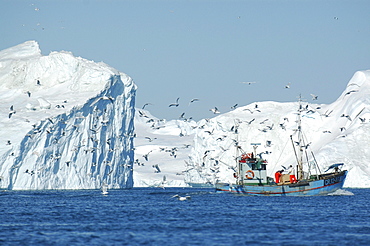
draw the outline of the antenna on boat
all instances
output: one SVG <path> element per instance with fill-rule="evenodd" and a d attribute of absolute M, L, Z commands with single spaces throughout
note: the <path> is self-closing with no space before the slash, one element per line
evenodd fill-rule
<path fill-rule="evenodd" d="M 256 150 L 257 149 L 260 144 L 261 146 L 261 143 L 251 143 L 252 147 L 253 145 L 254 153 L 254 157 L 258 156 L 257 155 Z"/>

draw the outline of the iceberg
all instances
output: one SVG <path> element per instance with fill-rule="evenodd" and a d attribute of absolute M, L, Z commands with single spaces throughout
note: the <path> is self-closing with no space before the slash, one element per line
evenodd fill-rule
<path fill-rule="evenodd" d="M 29 41 L 22 44 L 0 51 L 0 98 L 2 102 L 0 125 L 0 187 L 7 189 L 98 189 L 105 183 L 110 188 L 129 188 L 133 187 L 132 170 L 134 154 L 133 149 L 135 101 L 136 86 L 130 77 L 101 62 L 98 63 L 74 56 L 69 52 L 52 52 L 46 56 L 42 55 L 38 43 L 34 41 Z"/>
<path fill-rule="evenodd" d="M 185 182 L 190 183 L 206 184 L 218 182 L 233 183 L 233 175 L 235 171 L 236 145 L 240 146 L 245 152 L 253 152 L 252 143 L 259 143 L 258 152 L 269 164 L 267 170 L 270 177 L 283 166 L 287 167 L 295 161 L 295 157 L 288 148 L 292 148 L 289 136 L 294 134 L 297 126 L 296 119 L 296 111 L 299 103 L 281 103 L 280 102 L 256 102 L 210 119 L 198 121 L 198 127 L 195 131 L 194 143 L 185 172 Z M 334 163 L 344 163 L 344 168 L 349 171 L 344 187 L 370 188 L 370 167 L 366 161 L 370 156 L 368 148 L 370 141 L 370 70 L 356 72 L 343 93 L 336 101 L 328 105 L 305 102 L 302 117 L 302 124 L 310 145 L 315 146 L 313 152 L 322 171 Z"/>
<path fill-rule="evenodd" d="M 159 119 L 146 110 L 138 109 L 135 118 L 136 131 L 135 146 L 134 187 L 158 187 L 175 186 L 212 187 L 216 181 L 230 183 L 234 181 L 236 150 L 236 143 L 246 152 L 253 152 L 252 143 L 260 143 L 258 153 L 268 161 L 268 176 L 273 177 L 274 172 L 295 162 L 290 135 L 294 134 L 297 128 L 297 113 L 298 102 L 281 103 L 271 101 L 255 102 L 209 119 L 203 119 L 197 122 L 184 119 L 170 120 Z M 343 168 L 349 171 L 344 187 L 356 188 L 370 188 L 370 168 L 366 161 L 370 156 L 368 148 L 370 142 L 370 70 L 356 72 L 343 92 L 336 101 L 330 104 L 315 104 L 313 99 L 303 101 L 302 124 L 307 138 L 318 163 L 321 171 L 325 171 L 331 165 L 337 163 L 345 163 Z M 160 172 L 155 168 L 160 166 Z"/>
<path fill-rule="evenodd" d="M 0 51 L 0 98 L 2 102 L 0 124 L 0 189 L 99 189 L 103 186 L 110 189 L 138 187 L 210 187 L 216 182 L 233 183 L 237 143 L 245 152 L 252 152 L 251 143 L 260 143 L 258 153 L 268 161 L 268 175 L 272 176 L 275 171 L 295 161 L 289 136 L 296 131 L 296 113 L 298 102 L 281 103 L 272 101 L 254 102 L 208 119 L 198 121 L 182 118 L 170 120 L 156 118 L 148 110 L 135 108 L 136 85 L 130 77 L 103 63 L 86 60 L 66 51 L 52 52 L 48 56 L 42 55 L 37 41 L 29 41 L 22 44 Z M 302 116 L 302 126 L 308 140 L 314 147 L 313 151 L 322 172 L 335 163 L 345 163 L 343 168 L 349 171 L 344 187 L 370 188 L 370 166 L 364 161 L 370 158 L 370 75 L 370 70 L 356 72 L 341 95 L 332 104 L 316 104 L 311 99 L 305 101 Z"/>

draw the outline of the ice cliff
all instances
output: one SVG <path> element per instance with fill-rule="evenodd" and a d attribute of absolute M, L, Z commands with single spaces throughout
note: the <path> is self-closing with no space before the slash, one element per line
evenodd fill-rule
<path fill-rule="evenodd" d="M 134 126 L 134 110 L 136 87 L 131 78 L 103 63 L 98 63 L 74 56 L 68 52 L 52 52 L 46 56 L 42 55 L 37 42 L 29 41 L 14 47 L 0 51 L 0 95 L 2 116 L 0 120 L 0 187 L 8 189 L 99 189 L 104 182 L 111 188 L 129 188 L 133 186 L 132 165 L 134 158 L 133 146 Z"/>

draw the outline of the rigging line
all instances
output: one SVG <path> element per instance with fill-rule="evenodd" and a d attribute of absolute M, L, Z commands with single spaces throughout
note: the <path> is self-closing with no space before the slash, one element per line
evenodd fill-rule
<path fill-rule="evenodd" d="M 297 163 L 299 164 L 299 159 L 295 148 L 292 136 L 291 134 L 290 137 L 293 148 Z"/>
<path fill-rule="evenodd" d="M 318 173 L 321 174 L 321 171 L 319 167 L 318 163 L 312 150 L 310 151 L 312 156 L 312 157 L 314 161 L 314 165 L 316 169 L 316 172 L 319 171 Z M 306 139 L 308 138 L 304 135 L 306 134 L 303 134 L 303 142 L 305 138 Z M 306 152 L 307 157 L 305 158 L 307 158 L 307 162 L 309 162 L 308 156 Z"/>
<path fill-rule="evenodd" d="M 306 160 L 308 164 L 308 174 L 311 175 L 311 169 L 309 161 L 309 159 L 307 151 L 305 151 Z"/>
<path fill-rule="evenodd" d="M 321 175 L 321 171 L 318 164 L 316 159 L 312 151 L 311 152 L 311 153 L 314 159 L 316 169 L 317 168 L 319 172 L 319 174 L 317 174 L 317 178 L 320 173 Z"/>
<path fill-rule="evenodd" d="M 277 164 L 278 163 L 279 163 L 282 156 L 284 152 L 284 150 L 285 150 L 287 145 L 289 141 L 289 139 L 288 139 L 285 144 L 283 150 L 281 151 L 279 156 L 277 160 L 274 165 L 273 169 L 275 169 Z"/>

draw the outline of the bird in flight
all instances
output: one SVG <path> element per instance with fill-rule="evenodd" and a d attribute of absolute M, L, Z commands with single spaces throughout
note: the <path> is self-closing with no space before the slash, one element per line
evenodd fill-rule
<path fill-rule="evenodd" d="M 219 114 L 220 112 L 217 107 L 213 108 L 209 110 L 211 111 L 215 114 Z"/>
<path fill-rule="evenodd" d="M 318 98 L 318 96 L 313 94 L 309 94 L 312 96 L 312 100 L 317 100 Z"/>
<path fill-rule="evenodd" d="M 145 103 L 142 108 L 142 109 L 146 109 L 144 108 L 148 105 L 153 105 L 150 103 Z"/>
<path fill-rule="evenodd" d="M 194 102 L 199 101 L 199 99 L 196 98 L 192 99 L 189 103 L 189 105 Z"/>
<path fill-rule="evenodd" d="M 177 98 L 176 101 L 176 103 L 173 103 L 168 106 L 170 107 L 174 107 L 172 106 L 177 107 L 179 106 L 179 99 L 181 98 Z"/>
<path fill-rule="evenodd" d="M 250 85 L 255 83 L 257 82 L 254 81 L 250 82 L 239 82 L 241 83 Z"/>

